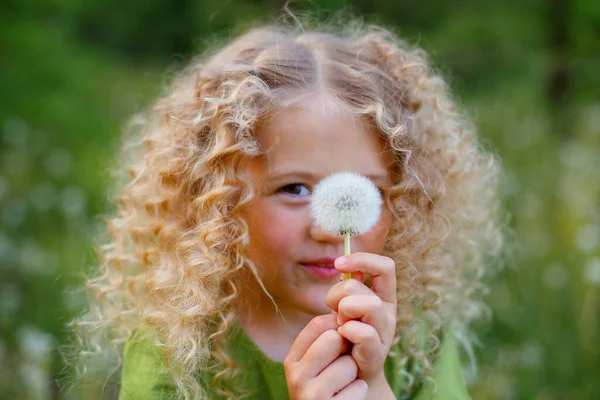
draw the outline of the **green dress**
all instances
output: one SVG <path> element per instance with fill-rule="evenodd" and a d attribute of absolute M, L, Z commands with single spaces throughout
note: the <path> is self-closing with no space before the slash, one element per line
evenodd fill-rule
<path fill-rule="evenodd" d="M 122 371 L 121 389 L 119 400 L 133 400 L 142 399 L 146 400 L 171 399 L 175 398 L 175 387 L 164 364 L 161 350 L 153 345 L 153 339 L 150 328 L 138 328 L 130 338 L 125 347 Z M 242 372 L 235 384 L 243 386 L 250 399 L 271 400 L 288 399 L 288 394 L 283 365 L 268 358 L 241 329 L 237 329 L 230 341 L 231 354 L 240 367 Z M 422 400 L 461 400 L 470 399 L 461 371 L 457 349 L 451 334 L 445 336 L 437 368 L 433 375 L 437 383 L 437 391 L 432 383 L 426 382 L 413 399 Z M 398 397 L 401 387 L 400 379 L 394 372 L 394 358 L 388 357 L 385 366 L 385 374 L 392 390 Z M 205 384 L 211 399 L 221 399 L 222 397 L 210 390 L 209 384 Z"/>

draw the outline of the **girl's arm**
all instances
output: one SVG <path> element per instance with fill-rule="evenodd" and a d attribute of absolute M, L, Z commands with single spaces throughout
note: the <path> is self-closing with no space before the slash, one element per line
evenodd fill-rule
<path fill-rule="evenodd" d="M 171 378 L 164 364 L 162 354 L 159 348 L 153 345 L 153 337 L 149 328 L 145 327 L 140 327 L 133 334 L 128 341 L 125 346 L 122 370 L 122 379 L 119 400 L 140 399 L 148 400 L 169 399 L 174 398 L 176 391 Z"/>

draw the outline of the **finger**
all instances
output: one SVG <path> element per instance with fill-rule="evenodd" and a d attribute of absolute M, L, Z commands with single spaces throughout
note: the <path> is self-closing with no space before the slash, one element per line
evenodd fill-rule
<path fill-rule="evenodd" d="M 317 338 L 324 332 L 331 329 L 335 330 L 338 326 L 336 321 L 336 317 L 332 314 L 328 314 L 314 317 L 301 332 L 293 343 L 284 362 L 298 362 Z"/>
<path fill-rule="evenodd" d="M 356 280 L 364 284 L 365 282 L 365 276 L 362 272 L 358 271 L 356 272 L 352 272 L 351 274 L 351 278 L 354 280 Z M 344 281 L 343 277 L 340 277 L 341 282 L 343 279 Z"/>
<path fill-rule="evenodd" d="M 356 379 L 347 386 L 337 393 L 333 398 L 337 400 L 363 400 L 367 398 L 368 390 L 368 386 L 365 381 L 360 379 Z"/>
<path fill-rule="evenodd" d="M 370 274 L 372 279 L 372 290 L 385 301 L 396 304 L 396 282 L 395 263 L 391 258 L 375 254 L 359 252 L 339 257 L 335 261 L 335 268 L 344 273 L 350 273 L 359 271 L 365 274 Z"/>
<path fill-rule="evenodd" d="M 303 375 L 311 378 L 317 376 L 324 370 L 342 354 L 348 350 L 349 346 L 346 341 L 337 330 L 328 330 L 321 334 L 309 348 L 299 362 L 304 366 L 303 371 Z"/>
<path fill-rule="evenodd" d="M 344 337 L 354 344 L 351 355 L 357 363 L 360 370 L 364 372 L 373 370 L 380 367 L 387 354 L 383 354 L 384 350 L 381 339 L 375 329 L 370 325 L 355 320 L 351 320 L 338 328 L 338 332 Z"/>
<path fill-rule="evenodd" d="M 315 380 L 315 386 L 318 387 L 326 393 L 328 398 L 332 396 L 337 392 L 343 389 L 357 378 L 358 371 L 358 367 L 352 356 L 346 355 L 338 358 L 319 374 Z"/>
<path fill-rule="evenodd" d="M 350 320 L 359 320 L 375 328 L 382 342 L 386 344 L 391 343 L 395 332 L 396 321 L 395 316 L 395 306 L 385 302 L 375 295 L 358 295 L 345 297 L 339 302 L 338 309 L 337 323 L 341 326 Z"/>
<path fill-rule="evenodd" d="M 374 292 L 366 286 L 361 282 L 355 279 L 348 279 L 340 282 L 334 285 L 327 293 L 325 298 L 325 302 L 332 310 L 337 311 L 339 301 L 343 298 L 348 296 L 357 295 L 374 295 Z"/>

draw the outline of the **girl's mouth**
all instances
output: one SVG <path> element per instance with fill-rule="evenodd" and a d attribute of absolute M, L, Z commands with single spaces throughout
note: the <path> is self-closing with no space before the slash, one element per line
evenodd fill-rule
<path fill-rule="evenodd" d="M 340 273 L 332 266 L 334 265 L 328 266 L 312 265 L 302 264 L 303 267 L 312 274 L 320 278 L 325 279 L 331 279 L 340 275 Z"/>
<path fill-rule="evenodd" d="M 336 277 L 339 277 L 340 273 L 334 267 L 334 258 L 324 258 L 300 263 L 305 269 L 313 275 L 321 279 L 325 279 L 329 280 Z"/>

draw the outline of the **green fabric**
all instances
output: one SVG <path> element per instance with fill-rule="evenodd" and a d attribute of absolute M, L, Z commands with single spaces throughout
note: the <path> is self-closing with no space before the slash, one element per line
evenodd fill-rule
<path fill-rule="evenodd" d="M 171 399 L 175 398 L 175 387 L 166 369 L 161 350 L 153 345 L 153 335 L 147 327 L 136 330 L 125 346 L 122 374 L 121 390 L 119 400 L 127 400 L 142 399 L 146 400 Z M 243 387 L 251 399 L 270 400 L 287 399 L 288 395 L 283 365 L 268 358 L 244 333 L 242 329 L 238 329 L 230 339 L 231 353 L 243 372 L 235 383 L 236 387 Z M 447 334 L 444 339 L 438 365 L 433 377 L 437 383 L 437 387 L 431 382 L 427 381 L 416 395 L 415 400 L 459 400 L 470 399 L 466 386 L 461 374 L 458 351 L 451 335 Z M 399 396 L 401 380 L 394 371 L 395 361 L 392 357 L 388 357 L 385 366 L 386 377 L 394 393 Z M 205 385 L 209 391 L 211 400 L 223 398 Z"/>
<path fill-rule="evenodd" d="M 470 398 L 461 370 L 458 350 L 453 338 L 452 334 L 446 334 L 444 340 L 439 358 L 437 367 L 432 376 L 438 387 L 428 380 L 420 392 L 416 395 L 415 400 L 461 400 Z"/>

